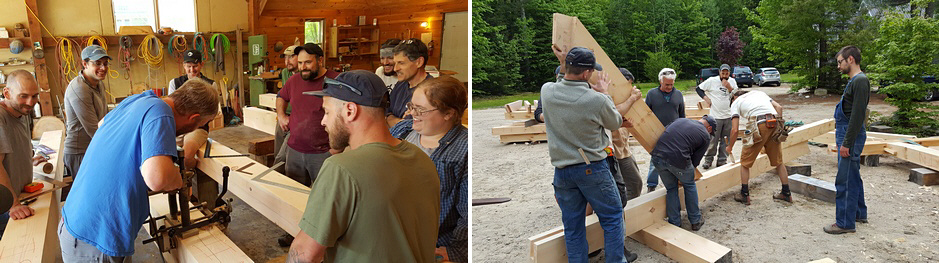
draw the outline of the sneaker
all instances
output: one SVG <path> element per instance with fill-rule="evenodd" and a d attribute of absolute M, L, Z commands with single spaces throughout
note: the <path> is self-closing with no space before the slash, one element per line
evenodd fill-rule
<path fill-rule="evenodd" d="M 649 193 L 653 192 L 656 188 L 657 187 L 647 187 L 648 191 L 647 193 Z"/>
<path fill-rule="evenodd" d="M 291 235 L 289 234 L 285 234 L 279 238 L 278 239 L 278 244 L 282 247 L 290 247 L 294 239 L 295 238 Z"/>
<path fill-rule="evenodd" d="M 624 247 L 624 255 L 627 263 L 636 261 L 638 259 L 638 255 L 635 253 L 630 252 L 629 250 Z"/>
<path fill-rule="evenodd" d="M 746 205 L 750 205 L 750 199 L 749 195 L 744 196 L 744 195 L 740 193 L 736 193 L 738 194 L 735 194 L 734 199 L 736 201 L 742 203 Z"/>
<path fill-rule="evenodd" d="M 788 195 L 788 196 L 782 193 L 778 193 L 773 196 L 773 199 L 785 201 L 791 203 L 793 202 L 792 199 L 791 195 Z"/>
<path fill-rule="evenodd" d="M 831 224 L 831 225 L 823 227 L 823 231 L 829 234 L 839 234 L 850 233 L 854 233 L 857 231 L 854 229 L 845 229 L 841 228 L 835 224 Z"/>
<path fill-rule="evenodd" d="M 718 161 L 715 166 L 716 167 L 720 167 L 726 164 L 726 161 Z"/>
<path fill-rule="evenodd" d="M 859 223 L 869 223 L 868 219 L 866 218 L 856 218 L 856 220 L 855 221 Z"/>
<path fill-rule="evenodd" d="M 711 162 L 705 162 L 702 164 L 702 168 L 705 169 L 710 169 L 711 167 Z"/>
<path fill-rule="evenodd" d="M 692 224 L 691 226 L 693 231 L 697 231 L 701 229 L 701 228 L 704 224 L 704 219 L 700 219 L 702 220 L 700 222 L 696 224 Z"/>

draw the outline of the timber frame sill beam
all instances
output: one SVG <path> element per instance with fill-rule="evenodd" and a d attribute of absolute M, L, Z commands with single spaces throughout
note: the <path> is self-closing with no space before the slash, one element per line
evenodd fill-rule
<path fill-rule="evenodd" d="M 657 223 L 662 222 L 665 215 L 665 198 L 666 190 L 661 189 L 642 195 L 630 201 L 624 210 L 624 234 L 633 235 Z M 563 227 L 558 227 L 529 238 L 530 246 L 530 257 L 532 262 L 566 262 L 566 254 Z M 696 184 L 700 202 L 715 196 L 740 183 L 739 175 L 740 163 L 718 167 L 707 171 L 704 175 Z M 811 138 L 826 133 L 834 128 L 834 121 L 830 119 L 825 119 L 795 129 L 791 132 L 787 146 L 783 151 L 783 163 L 791 161 L 810 152 L 806 141 L 793 141 L 793 138 Z M 595 214 L 586 218 L 586 234 L 590 251 L 594 251 L 603 247 L 603 232 Z M 772 168 L 766 155 L 761 153 L 751 169 L 755 171 L 766 171 Z M 697 255 L 702 259 L 707 258 L 709 254 Z M 655 250 L 657 246 L 647 243 L 645 243 Z M 657 250 L 667 256 L 672 256 L 665 252 Z M 658 240 L 654 242 L 669 242 L 666 240 Z M 670 246 L 683 247 L 677 243 Z"/>

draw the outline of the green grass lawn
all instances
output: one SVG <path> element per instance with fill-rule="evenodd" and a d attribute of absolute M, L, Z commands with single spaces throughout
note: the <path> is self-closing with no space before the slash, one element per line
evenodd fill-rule
<path fill-rule="evenodd" d="M 531 101 L 539 99 L 539 93 L 535 92 L 527 92 L 513 95 L 499 96 L 473 96 L 472 110 L 500 107 L 517 100 L 524 100 Z M 678 80 L 675 84 L 677 88 L 683 92 L 693 90 L 696 85 L 695 80 Z M 650 83 L 639 83 L 638 85 L 640 90 L 645 94 L 649 89 L 658 87 L 658 83 L 648 82 Z"/>
<path fill-rule="evenodd" d="M 804 78 L 803 76 L 800 76 L 793 73 L 785 73 L 780 75 L 781 81 L 784 83 L 795 83 L 795 82 Z"/>

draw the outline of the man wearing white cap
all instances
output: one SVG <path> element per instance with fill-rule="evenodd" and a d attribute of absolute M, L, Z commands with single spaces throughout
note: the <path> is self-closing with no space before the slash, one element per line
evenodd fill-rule
<path fill-rule="evenodd" d="M 108 75 L 110 58 L 103 47 L 96 45 L 90 45 L 81 52 L 83 70 L 76 77 L 72 79 L 65 90 L 64 99 L 66 126 L 66 134 L 63 160 L 68 174 L 72 176 L 77 175 L 82 160 L 90 142 L 98 128 L 99 121 L 107 114 L 107 104 L 104 96 L 105 88 L 102 82 Z"/>

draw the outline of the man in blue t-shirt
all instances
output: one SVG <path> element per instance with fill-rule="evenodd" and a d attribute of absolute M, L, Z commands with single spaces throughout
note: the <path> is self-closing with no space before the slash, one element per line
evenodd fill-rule
<path fill-rule="evenodd" d="M 178 189 L 183 186 L 183 180 L 174 161 L 177 157 L 175 137 L 190 132 L 212 120 L 218 111 L 218 91 L 205 81 L 193 79 L 188 81 L 167 98 L 158 98 L 152 90 L 128 97 L 104 118 L 88 148 L 81 169 L 72 186 L 68 201 L 62 210 L 62 219 L 59 224 L 58 232 L 63 262 L 86 262 L 91 261 L 120 262 L 129 258 L 134 252 L 134 241 L 149 212 L 148 191 L 162 191 Z"/>

